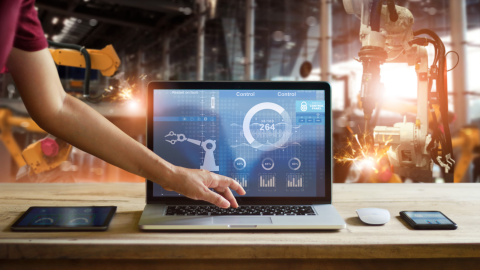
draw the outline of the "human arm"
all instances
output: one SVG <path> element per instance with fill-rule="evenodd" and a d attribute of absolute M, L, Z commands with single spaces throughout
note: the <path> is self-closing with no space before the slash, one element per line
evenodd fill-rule
<path fill-rule="evenodd" d="M 236 201 L 230 189 L 234 190 L 241 195 L 245 194 L 243 188 L 236 182 L 230 178 L 203 170 L 187 169 L 172 165 L 159 157 L 147 148 L 127 135 L 100 114 L 81 101 L 65 93 L 61 84 L 53 59 L 47 49 L 34 52 L 28 52 L 13 48 L 7 62 L 7 66 L 16 84 L 23 101 L 33 120 L 42 128 L 49 133 L 91 154 L 125 170 L 151 180 L 168 190 L 172 190 L 196 200 L 205 200 L 220 207 L 238 206 Z M 208 188 L 214 188 L 218 193 L 213 192 Z"/>

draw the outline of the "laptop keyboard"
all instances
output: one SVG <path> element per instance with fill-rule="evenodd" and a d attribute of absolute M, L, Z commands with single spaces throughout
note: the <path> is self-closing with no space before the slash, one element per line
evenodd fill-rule
<path fill-rule="evenodd" d="M 229 215 L 272 215 L 291 216 L 298 215 L 302 216 L 311 215 L 316 215 L 315 212 L 311 206 L 240 206 L 237 208 L 231 208 L 225 209 L 214 206 L 168 206 L 166 211 L 166 215 L 179 216 L 206 216 Z"/>

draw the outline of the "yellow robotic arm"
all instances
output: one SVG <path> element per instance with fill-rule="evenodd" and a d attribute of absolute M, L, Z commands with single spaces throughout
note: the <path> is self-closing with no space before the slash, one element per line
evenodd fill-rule
<path fill-rule="evenodd" d="M 51 47 L 55 47 L 58 49 L 51 49 L 50 51 L 55 62 L 59 65 L 69 66 L 74 67 L 85 68 L 85 75 L 83 95 L 87 101 L 95 103 L 100 102 L 103 97 L 102 95 L 95 97 L 91 97 L 89 88 L 90 82 L 90 73 L 91 69 L 99 69 L 104 76 L 113 76 L 117 70 L 121 63 L 119 58 L 112 46 L 110 44 L 101 50 L 90 50 L 75 44 L 59 43 L 52 41 L 48 41 L 48 43 Z"/>
<path fill-rule="evenodd" d="M 118 69 L 121 63 L 120 59 L 112 45 L 107 45 L 106 47 L 100 50 L 90 49 L 85 50 L 89 53 L 91 61 L 91 69 L 98 70 L 102 73 L 103 76 L 107 76 L 109 77 L 113 76 Z M 71 49 L 62 49 L 64 48 L 55 49 L 49 48 L 50 52 L 56 64 L 66 66 L 82 68 L 86 67 L 85 57 L 80 51 Z"/>
<path fill-rule="evenodd" d="M 26 165 L 24 158 L 22 156 L 22 152 L 14 138 L 12 131 L 12 127 L 22 127 L 27 131 L 41 133 L 46 133 L 29 117 L 23 117 L 13 116 L 10 110 L 5 108 L 0 108 L 0 141 L 2 141 L 16 163 L 20 167 Z"/>
<path fill-rule="evenodd" d="M 452 138 L 452 144 L 453 148 L 460 148 L 460 157 L 455 166 L 454 181 L 456 183 L 461 183 L 471 163 L 479 154 L 475 152 L 480 146 L 480 130 L 475 127 L 467 127 L 462 129 L 457 137 Z M 475 179 L 472 180 L 475 181 Z"/>

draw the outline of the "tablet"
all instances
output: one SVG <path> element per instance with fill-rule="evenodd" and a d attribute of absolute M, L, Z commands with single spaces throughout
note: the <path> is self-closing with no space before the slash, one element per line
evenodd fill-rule
<path fill-rule="evenodd" d="M 39 207 L 30 207 L 11 227 L 11 231 L 103 231 L 107 229 L 114 214 L 115 214 L 117 207 L 115 206 L 98 206 L 76 207 Z"/>

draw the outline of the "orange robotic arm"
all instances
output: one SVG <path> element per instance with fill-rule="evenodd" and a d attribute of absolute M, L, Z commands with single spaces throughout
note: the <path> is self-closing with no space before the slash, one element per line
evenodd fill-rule
<path fill-rule="evenodd" d="M 118 69 L 121 63 L 120 59 L 112 45 L 107 45 L 106 47 L 100 50 L 91 49 L 87 49 L 90 56 L 91 62 L 91 69 L 99 70 L 103 76 L 113 76 Z M 56 64 L 66 66 L 82 68 L 86 68 L 85 59 L 81 52 L 76 50 L 70 49 L 49 49 Z"/>
<path fill-rule="evenodd" d="M 41 133 L 46 133 L 29 117 L 23 117 L 13 116 L 10 110 L 3 107 L 0 111 L 0 139 L 11 154 L 18 167 L 22 167 L 26 164 L 21 154 L 21 151 L 18 145 L 13 136 L 11 128 L 15 126 L 22 127 L 27 131 Z"/>

